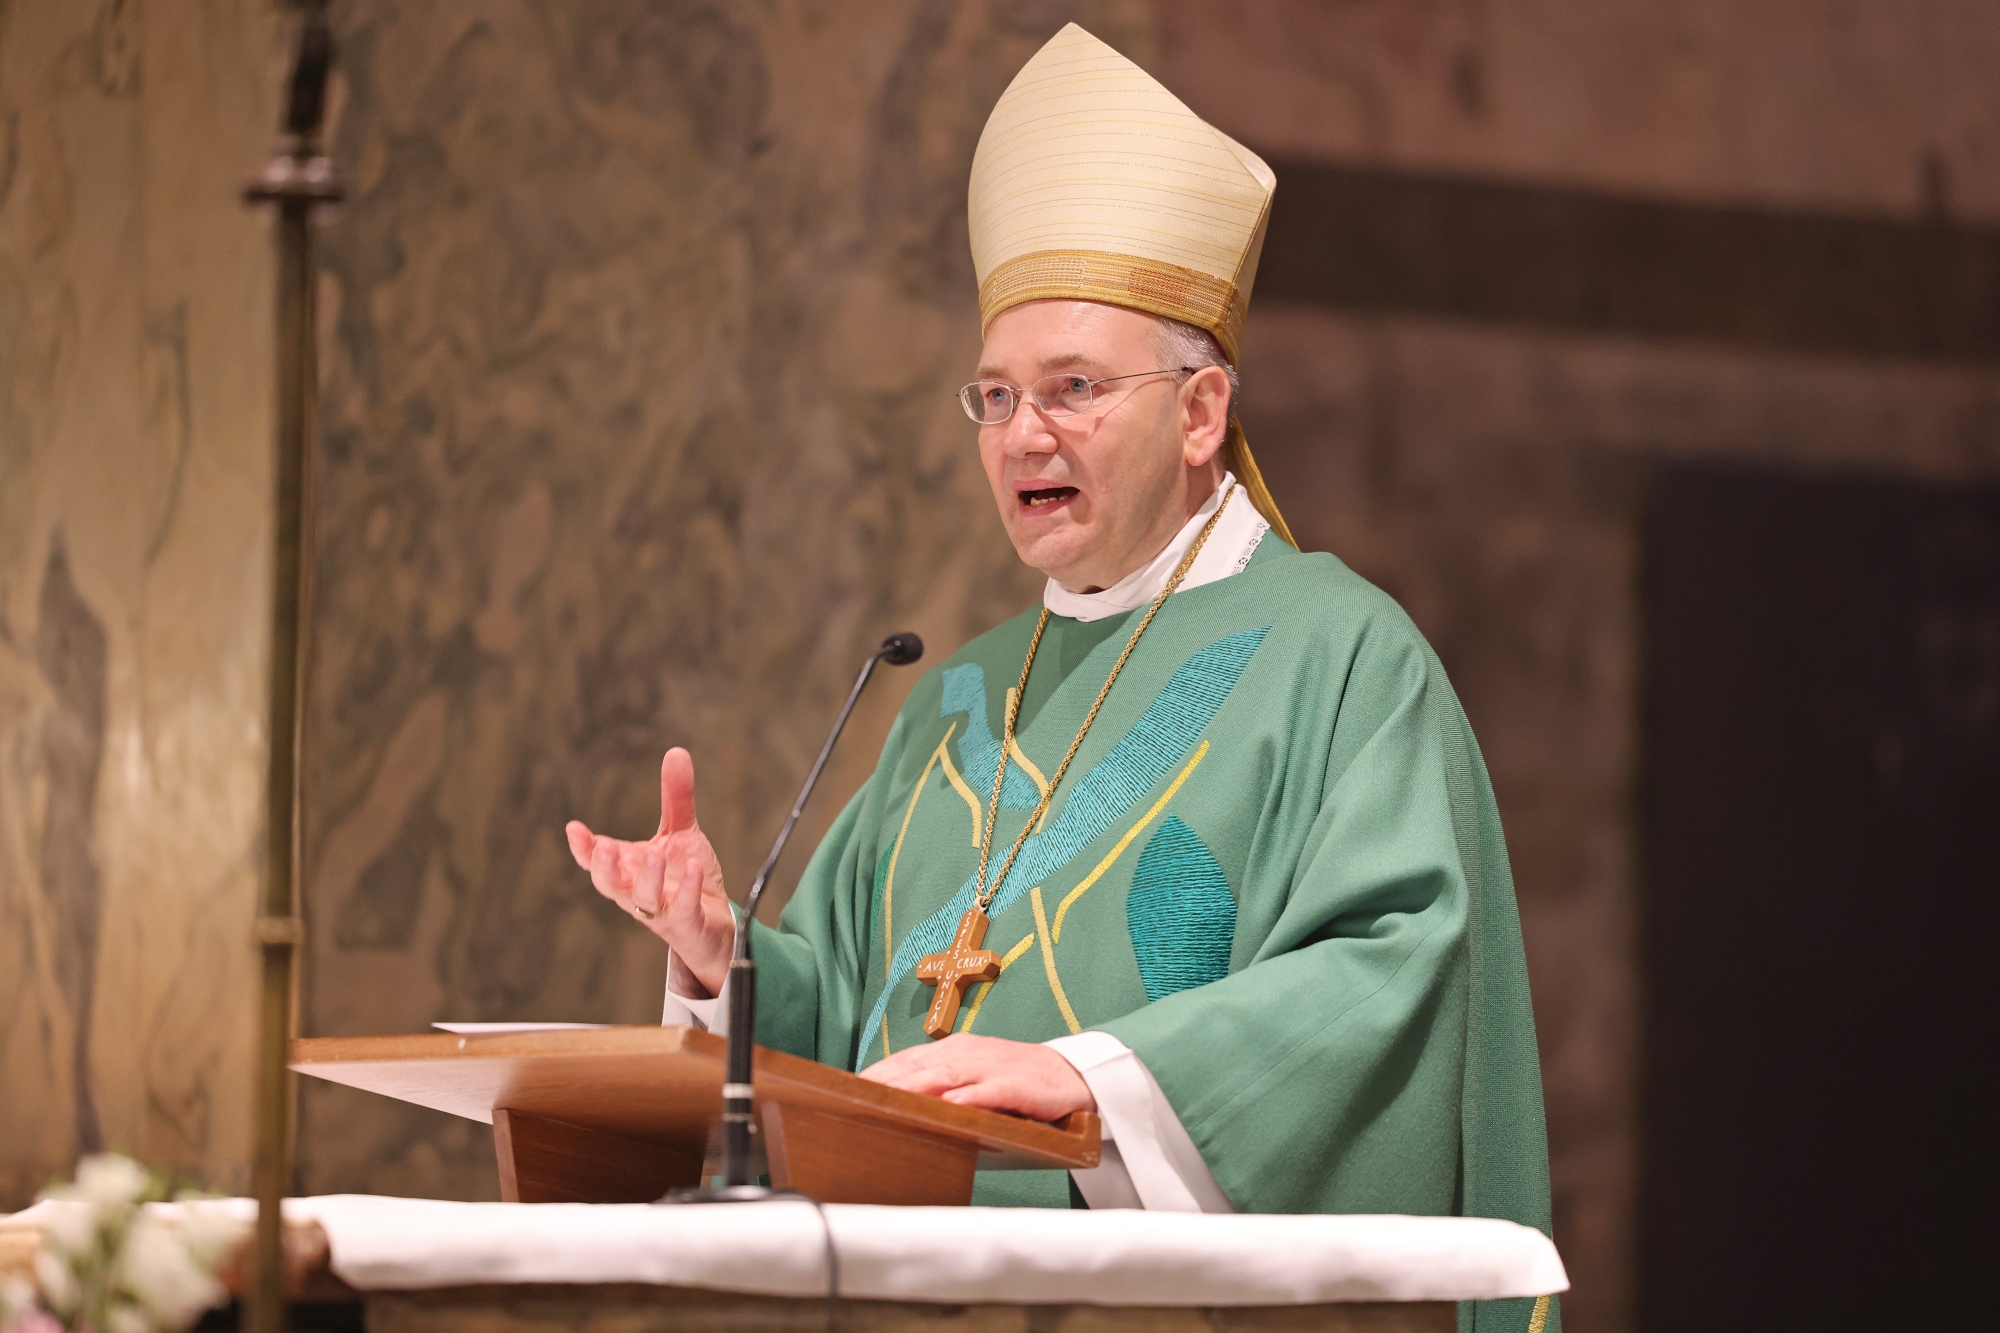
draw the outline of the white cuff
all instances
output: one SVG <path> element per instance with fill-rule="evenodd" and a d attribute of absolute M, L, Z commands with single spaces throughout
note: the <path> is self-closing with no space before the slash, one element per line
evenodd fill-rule
<path fill-rule="evenodd" d="M 697 993 L 705 989 L 681 960 L 670 949 L 662 1019 L 662 1026 L 690 1026 L 719 1035 L 728 1035 L 728 1008 L 725 1002 L 729 992 L 729 982 L 726 974 L 720 993 L 712 997 L 700 997 Z M 733 958 L 735 939 L 732 935 L 730 953 Z"/>
<path fill-rule="evenodd" d="M 1090 1031 L 1045 1042 L 1076 1068 L 1095 1098 L 1106 1142 L 1101 1166 L 1070 1173 L 1092 1209 L 1119 1208 L 1232 1214 L 1234 1210 L 1149 1070 L 1135 1053 L 1109 1033 Z"/>

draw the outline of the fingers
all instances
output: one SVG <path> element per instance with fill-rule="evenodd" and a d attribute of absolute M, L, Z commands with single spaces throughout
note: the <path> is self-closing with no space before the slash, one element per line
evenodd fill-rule
<path fill-rule="evenodd" d="M 631 904 L 650 925 L 661 913 L 666 892 L 665 879 L 665 860 L 657 850 L 648 847 L 636 857 L 630 880 Z"/>
<path fill-rule="evenodd" d="M 934 1094 L 947 1102 L 1020 1115 L 1039 1121 L 1054 1121 L 1073 1111 L 1095 1109 L 1095 1100 L 1088 1087 L 1072 1067 L 1056 1070 L 1022 1062 Z"/>
<path fill-rule="evenodd" d="M 1031 1102 L 1030 1090 L 1007 1052 L 972 1050 L 940 1055 L 937 1047 L 909 1048 L 865 1069 L 862 1076 L 905 1091 L 934 1096 L 958 1104 L 1001 1110 L 1019 1110 Z"/>
<path fill-rule="evenodd" d="M 597 890 L 636 918 L 671 948 L 705 986 L 719 987 L 726 972 L 735 927 L 712 848 L 698 830 L 634 843 L 601 836 L 593 836 L 587 863 Z M 580 854 L 581 840 L 573 838 L 573 854 Z"/>
<path fill-rule="evenodd" d="M 687 750 L 677 747 L 663 757 L 661 779 L 662 816 L 660 833 L 646 842 L 634 843 L 595 834 L 579 820 L 565 825 L 566 842 L 575 861 L 588 871 L 598 892 L 638 919 L 672 948 L 703 984 L 715 991 L 725 977 L 735 925 L 713 849 L 695 821 L 693 764 Z"/>
<path fill-rule="evenodd" d="M 580 821 L 572 820 L 565 827 L 566 839 L 573 858 L 580 867 L 588 870 L 591 866 L 592 853 L 596 839 L 589 829 Z"/>
<path fill-rule="evenodd" d="M 660 839 L 661 850 L 669 869 L 666 908 L 654 931 L 672 947 L 677 958 L 711 994 L 718 994 L 725 980 L 736 937 L 736 921 L 723 890 L 719 868 L 710 845 L 698 832 Z"/>
<path fill-rule="evenodd" d="M 661 767 L 661 821 L 658 835 L 663 836 L 693 829 L 696 825 L 694 771 L 691 755 L 684 747 L 674 747 L 666 752 Z"/>
<path fill-rule="evenodd" d="M 862 1070 L 863 1077 L 900 1089 L 939 1097 L 953 1103 L 1024 1115 L 1037 1120 L 1054 1120 L 1072 1111 L 1095 1109 L 1095 1101 L 1085 1081 L 1063 1057 L 1045 1046 L 960 1033 L 929 1046 L 909 1048 Z"/>
<path fill-rule="evenodd" d="M 913 1059 L 903 1059 L 914 1051 L 901 1052 L 862 1071 L 862 1076 L 898 1089 L 936 1097 L 957 1104 L 1004 1110 L 1016 1110 L 1024 1100 L 1020 1080 L 1009 1071 L 978 1060 L 924 1059 L 932 1052 L 915 1048 Z"/>
<path fill-rule="evenodd" d="M 888 1086 L 932 1096 L 940 1096 L 981 1080 L 982 1074 L 961 1067 L 956 1062 L 942 1061 L 926 1064 L 912 1063 L 883 1074 L 877 1074 L 889 1061 L 885 1061 L 864 1071 L 864 1075 Z"/>
<path fill-rule="evenodd" d="M 1007 1079 L 993 1079 L 963 1085 L 932 1094 L 947 1102 L 984 1109 L 1023 1114 L 1036 1119 L 1045 1118 L 1037 1114 L 1041 1100 L 1039 1090 L 1025 1086 L 1019 1080 Z"/>
<path fill-rule="evenodd" d="M 929 1056 L 929 1051 L 922 1047 L 911 1047 L 871 1064 L 859 1072 L 862 1078 L 895 1086 L 901 1086 L 897 1081 L 922 1067 Z"/>
<path fill-rule="evenodd" d="M 652 844 L 631 844 L 608 838 L 595 838 L 589 857 L 588 866 L 594 887 L 623 910 L 632 913 L 660 933 L 655 918 L 661 917 L 663 904 L 670 896 L 666 875 L 667 859 Z"/>
<path fill-rule="evenodd" d="M 991 1069 L 995 1057 L 1003 1055 L 1006 1047 L 1017 1043 L 996 1043 L 994 1039 L 958 1032 L 935 1043 L 909 1047 L 867 1067 L 861 1076 L 895 1087 L 935 1095 L 948 1088 L 976 1081 Z"/>
<path fill-rule="evenodd" d="M 665 856 L 660 857 L 662 868 L 671 863 L 674 868 L 664 891 L 664 920 L 670 936 L 677 938 L 691 938 L 702 924 L 700 899 L 701 875 L 699 860 L 690 854 L 669 861 Z"/>
<path fill-rule="evenodd" d="M 595 839 L 589 858 L 588 866 L 593 884 L 602 895 L 624 907 L 629 902 L 621 862 L 614 839 Z"/>

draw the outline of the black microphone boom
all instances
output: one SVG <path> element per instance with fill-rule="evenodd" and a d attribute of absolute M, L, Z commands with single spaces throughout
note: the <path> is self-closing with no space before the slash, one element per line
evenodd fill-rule
<path fill-rule="evenodd" d="M 890 635 L 864 663 L 786 819 L 746 895 L 728 976 L 728 1032 L 722 1120 L 723 1189 L 679 1192 L 668 1199 L 685 1202 L 722 1201 L 768 1197 L 768 1192 L 750 1186 L 750 1171 L 753 1112 L 752 1067 L 755 1015 L 755 968 L 750 949 L 751 928 L 762 893 L 857 701 L 879 663 L 901 666 L 917 662 L 924 652 L 921 639 L 914 633 L 902 632 Z"/>

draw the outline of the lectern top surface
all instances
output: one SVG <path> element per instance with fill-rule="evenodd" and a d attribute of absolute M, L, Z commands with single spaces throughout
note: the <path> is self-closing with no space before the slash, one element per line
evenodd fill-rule
<path fill-rule="evenodd" d="M 349 1038 L 303 1038 L 291 1043 L 292 1070 L 490 1124 L 497 1107 L 643 1140 L 700 1138 L 719 1107 L 726 1042 L 719 1036 L 678 1025 L 484 1033 L 437 1033 Z M 759 1047 L 755 1052 L 754 1079 L 758 1100 L 830 1111 L 921 1133 L 978 1142 L 983 1153 L 1006 1160 L 985 1163 L 1067 1168 L 1096 1166 L 1100 1157 L 1097 1117 L 1078 1115 L 1056 1125 L 1043 1124 L 894 1089 L 812 1061 Z"/>

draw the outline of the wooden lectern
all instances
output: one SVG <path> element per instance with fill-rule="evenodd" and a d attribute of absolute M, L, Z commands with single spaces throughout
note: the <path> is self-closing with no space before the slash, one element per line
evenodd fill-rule
<path fill-rule="evenodd" d="M 685 1027 L 614 1028 L 293 1040 L 289 1064 L 294 1071 L 492 1124 L 503 1199 L 512 1202 L 648 1202 L 675 1188 L 699 1184 L 712 1125 L 720 1113 L 726 1039 Z M 756 1116 L 773 1186 L 801 1191 L 823 1202 L 961 1206 L 970 1202 L 975 1169 L 1089 1168 L 1100 1162 L 1099 1119 L 1084 1112 L 1047 1125 L 890 1088 L 812 1061 L 759 1047 L 753 1056 Z"/>

